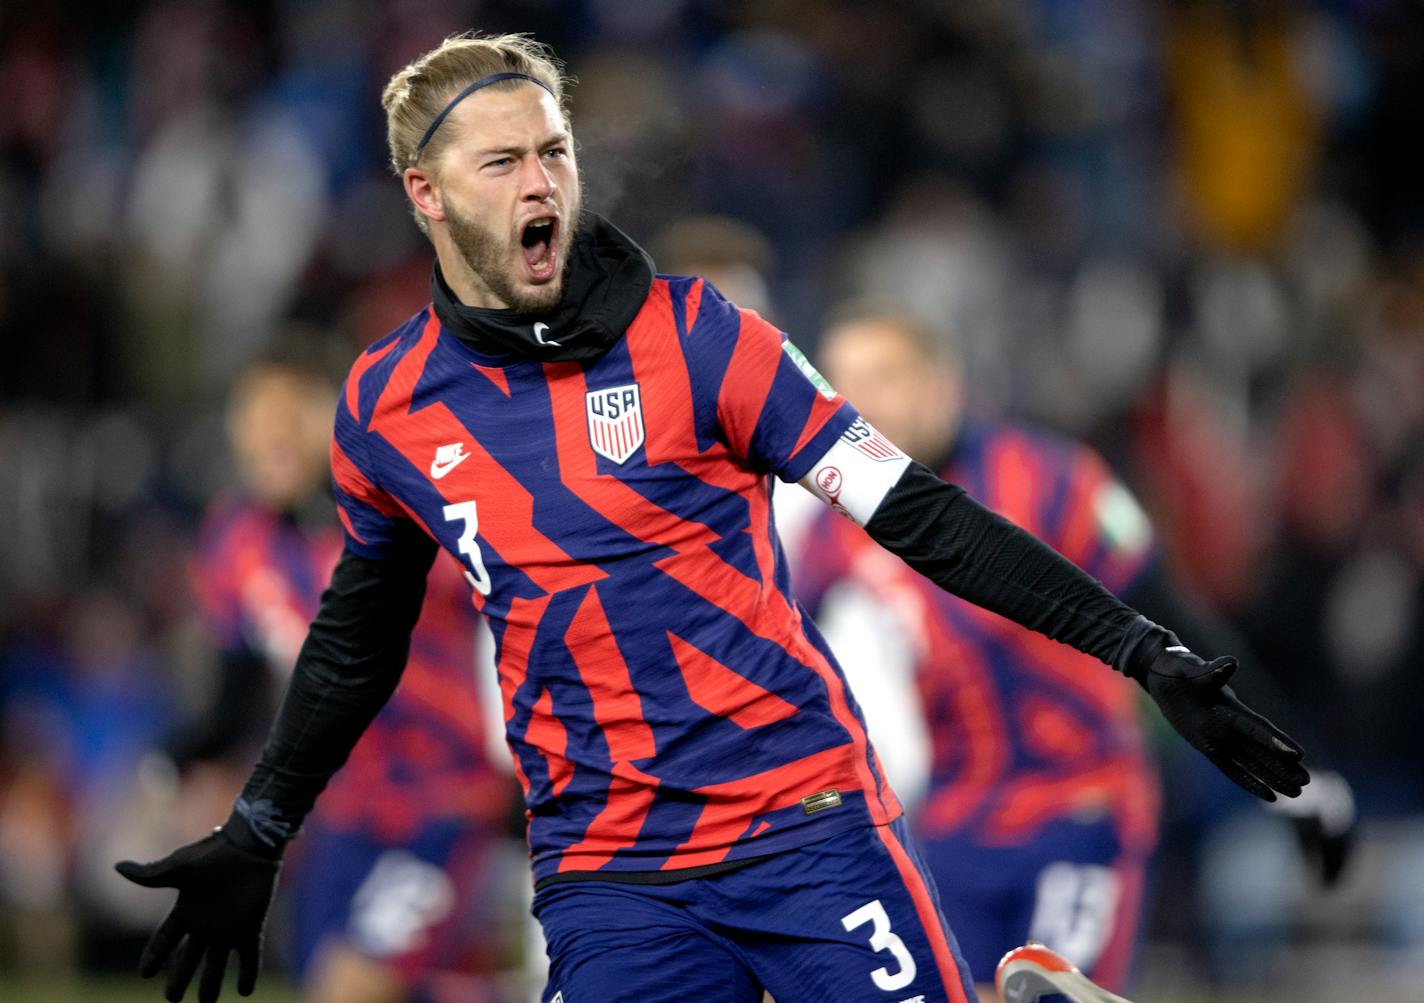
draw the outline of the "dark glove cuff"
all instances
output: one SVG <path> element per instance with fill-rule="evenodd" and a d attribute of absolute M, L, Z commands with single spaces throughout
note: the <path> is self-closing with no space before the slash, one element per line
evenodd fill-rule
<path fill-rule="evenodd" d="M 220 829 L 230 842 L 239 849 L 265 860 L 277 861 L 281 859 L 287 843 L 296 834 L 289 831 L 290 827 L 257 811 L 240 797 L 235 800 L 233 811 Z M 259 801 L 259 807 L 268 803 Z"/>
<path fill-rule="evenodd" d="M 1126 631 L 1113 663 L 1114 668 L 1136 681 L 1146 689 L 1148 672 L 1152 665 L 1167 647 L 1180 644 L 1173 632 L 1139 615 Z"/>

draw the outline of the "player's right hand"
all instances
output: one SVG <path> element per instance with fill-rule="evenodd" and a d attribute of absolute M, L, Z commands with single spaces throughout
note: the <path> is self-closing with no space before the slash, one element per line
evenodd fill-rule
<path fill-rule="evenodd" d="M 237 845 L 221 828 L 206 838 L 183 847 L 161 860 L 145 864 L 127 860 L 116 863 L 116 870 L 127 879 L 146 887 L 172 887 L 180 891 L 175 905 L 150 938 L 139 961 L 139 974 L 148 979 L 173 955 L 165 987 L 165 998 L 173 1003 L 181 1000 L 203 957 L 207 957 L 198 992 L 199 1003 L 212 1003 L 218 999 L 230 951 L 238 953 L 238 992 L 244 996 L 252 995 L 259 970 L 263 929 L 280 868 L 280 859 L 266 857 Z"/>
<path fill-rule="evenodd" d="M 1170 641 L 1156 652 L 1140 680 L 1170 724 L 1231 780 L 1263 801 L 1276 801 L 1276 792 L 1295 798 L 1309 781 L 1309 775 L 1301 762 L 1304 750 L 1271 722 L 1242 703 L 1227 684 L 1237 668 L 1237 659 L 1226 655 L 1207 663 L 1170 637 Z"/>

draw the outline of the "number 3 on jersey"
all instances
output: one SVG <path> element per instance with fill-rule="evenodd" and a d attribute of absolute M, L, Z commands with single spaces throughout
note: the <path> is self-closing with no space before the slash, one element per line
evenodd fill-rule
<path fill-rule="evenodd" d="M 447 521 L 461 520 L 463 524 L 462 532 L 457 542 L 458 551 L 468 559 L 471 570 L 466 570 L 466 576 L 472 585 L 481 595 L 488 596 L 492 586 L 489 574 L 485 566 L 476 536 L 478 529 L 477 503 L 471 500 L 444 506 L 443 514 Z"/>
<path fill-rule="evenodd" d="M 876 952 L 888 950 L 898 966 L 898 970 L 892 973 L 885 967 L 878 968 L 869 974 L 877 988 L 887 992 L 895 992 L 906 987 L 915 979 L 917 972 L 915 961 L 900 937 L 891 931 L 889 918 L 880 900 L 871 901 L 843 917 L 840 921 L 847 933 L 869 922 L 872 926 L 869 943 Z"/>

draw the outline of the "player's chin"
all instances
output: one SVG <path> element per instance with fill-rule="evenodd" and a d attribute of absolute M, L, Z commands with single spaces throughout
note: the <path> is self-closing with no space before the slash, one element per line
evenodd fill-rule
<path fill-rule="evenodd" d="M 556 275 L 537 281 L 530 281 L 522 276 L 516 284 L 514 305 L 517 313 L 525 315 L 534 315 L 548 312 L 558 305 L 563 291 L 563 275 Z"/>

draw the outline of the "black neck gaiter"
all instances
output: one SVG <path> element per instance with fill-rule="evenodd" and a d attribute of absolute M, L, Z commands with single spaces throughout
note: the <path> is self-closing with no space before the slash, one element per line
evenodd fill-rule
<path fill-rule="evenodd" d="M 585 212 L 580 230 L 572 243 L 564 277 L 564 291 L 559 303 L 544 314 L 520 314 L 508 309 L 473 308 L 460 303 L 446 281 L 436 260 L 432 277 L 432 303 L 443 327 L 474 349 L 489 354 L 507 354 L 538 361 L 585 361 L 601 357 L 620 339 L 646 300 L 655 270 L 651 258 L 636 243 L 601 216 Z"/>

